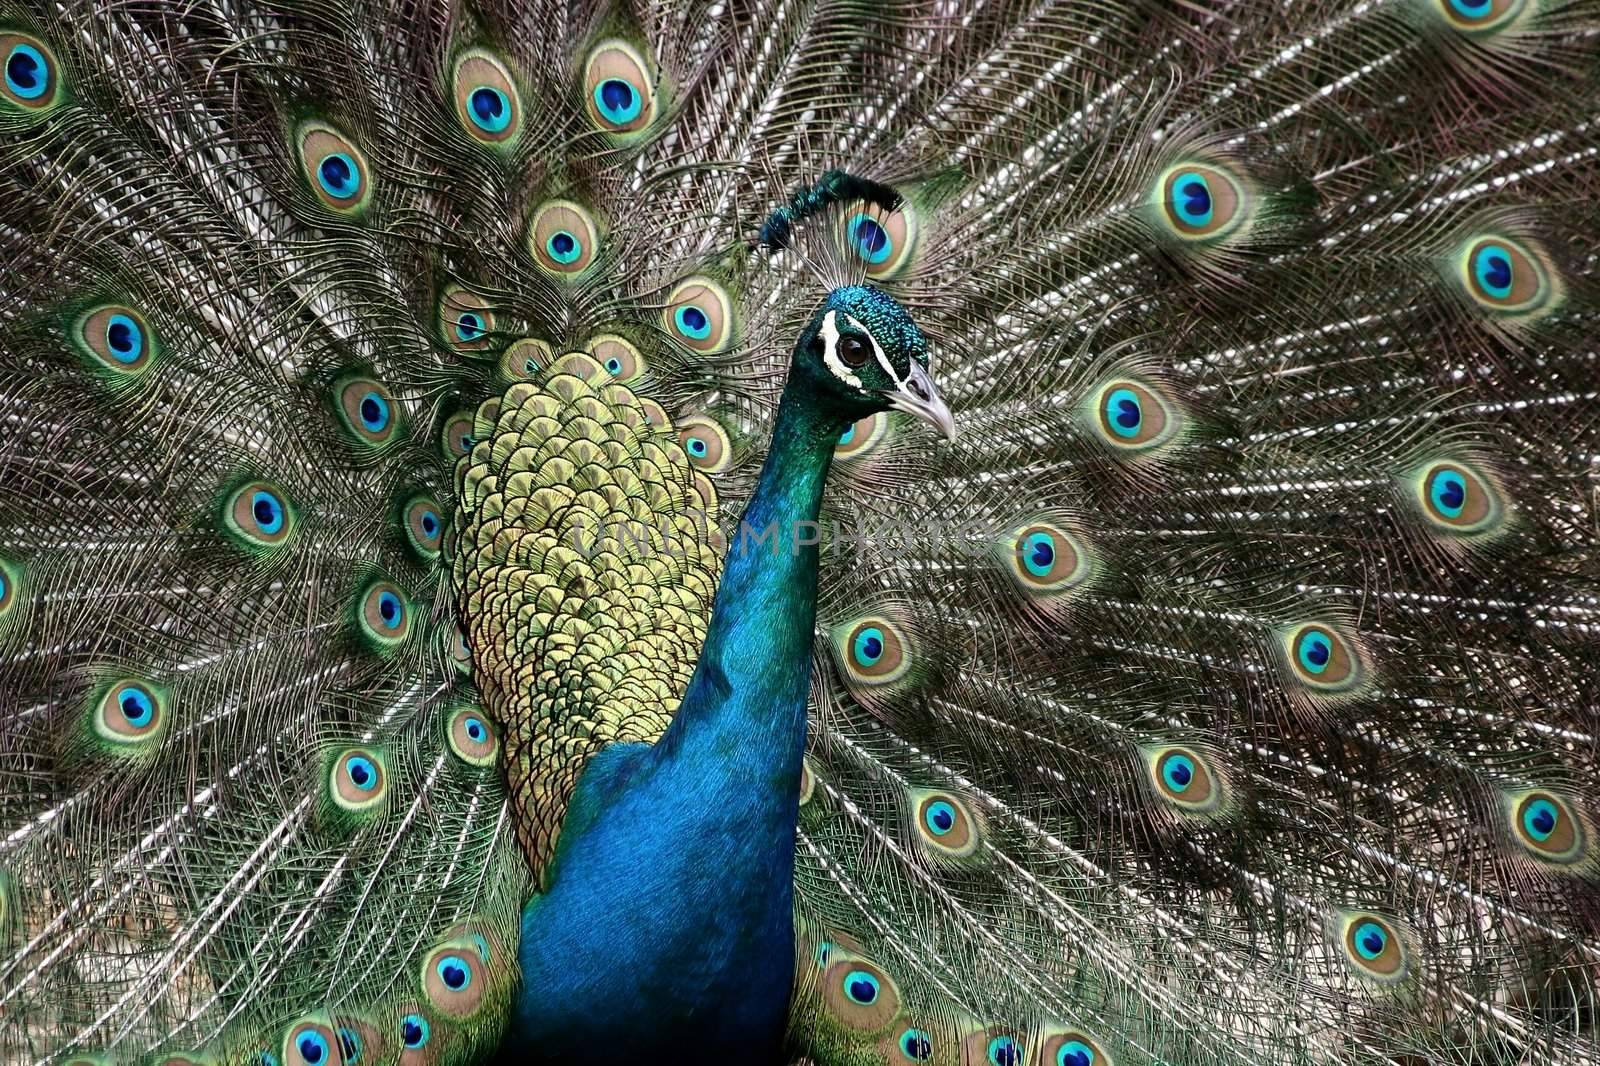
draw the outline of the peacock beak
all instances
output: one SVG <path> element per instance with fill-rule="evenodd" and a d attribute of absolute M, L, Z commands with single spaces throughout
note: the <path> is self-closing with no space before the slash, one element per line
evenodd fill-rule
<path fill-rule="evenodd" d="M 954 440 L 958 434 L 951 411 L 938 394 L 927 371 L 917 361 L 912 361 L 909 374 L 888 397 L 890 404 L 893 408 L 910 414 L 930 424 L 947 440 Z"/>

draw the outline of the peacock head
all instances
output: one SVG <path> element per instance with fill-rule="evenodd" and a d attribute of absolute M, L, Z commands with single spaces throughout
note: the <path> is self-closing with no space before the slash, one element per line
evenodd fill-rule
<path fill-rule="evenodd" d="M 833 289 L 801 335 L 797 348 L 793 374 L 800 376 L 829 411 L 840 416 L 842 425 L 894 408 L 927 422 L 949 440 L 956 434 L 952 413 L 936 391 L 928 372 L 928 341 L 907 310 L 883 290 L 868 286 L 854 285 Z"/>

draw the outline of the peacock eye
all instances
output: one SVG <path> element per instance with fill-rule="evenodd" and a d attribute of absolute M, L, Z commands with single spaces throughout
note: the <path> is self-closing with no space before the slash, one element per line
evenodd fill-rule
<path fill-rule="evenodd" d="M 247 483 L 235 490 L 222 510 L 223 527 L 238 538 L 244 546 L 259 549 L 274 548 L 287 540 L 293 531 L 295 524 L 295 515 L 282 491 L 268 483 L 256 481 Z"/>
<path fill-rule="evenodd" d="M 458 286 L 451 286 L 441 298 L 439 308 L 439 329 L 444 340 L 457 350 L 468 351 L 482 350 L 490 346 L 495 325 L 494 312 L 487 300 L 477 294 Z"/>
<path fill-rule="evenodd" d="M 94 711 L 94 728 L 101 737 L 116 744 L 143 747 L 140 742 L 157 740 L 164 727 L 165 706 L 161 695 L 153 688 L 139 680 L 125 679 L 110 686 Z"/>
<path fill-rule="evenodd" d="M 520 129 L 521 115 L 520 98 L 507 70 L 499 60 L 485 52 L 475 51 L 466 55 L 457 63 L 454 76 L 454 98 L 458 117 L 465 132 L 479 142 L 493 146 L 505 146 L 514 141 Z"/>
<path fill-rule="evenodd" d="M 369 171 L 363 155 L 353 142 L 330 126 L 312 123 L 302 127 L 297 140 L 302 164 L 311 189 L 325 206 L 342 214 L 356 214 L 366 207 L 371 193 L 367 176 Z"/>
<path fill-rule="evenodd" d="M 1206 163 L 1186 163 L 1169 169 L 1161 178 L 1157 194 L 1169 232 L 1184 241 L 1209 241 L 1224 237 L 1243 222 L 1247 213 L 1247 197 L 1239 182 L 1230 173 L 1219 166 Z"/>
<path fill-rule="evenodd" d="M 926 1031 L 916 1028 L 908 1028 L 900 1035 L 897 1045 L 905 1060 L 913 1062 L 924 1062 L 932 1059 L 932 1049 L 931 1038 Z"/>
<path fill-rule="evenodd" d="M 1194 749 L 1172 746 L 1144 749 L 1146 765 L 1156 795 L 1169 806 L 1188 815 L 1218 817 L 1227 811 L 1227 798 L 1224 794 L 1224 781 L 1217 769 L 1202 753 Z"/>
<path fill-rule="evenodd" d="M 1485 311 L 1511 320 L 1526 319 L 1555 310 L 1561 303 L 1564 292 L 1560 274 L 1541 245 L 1531 240 L 1517 240 L 1504 233 L 1480 233 L 1469 238 L 1458 247 L 1456 262 L 1458 282 L 1468 298 Z"/>
<path fill-rule="evenodd" d="M 305 1021 L 292 1026 L 283 1044 L 283 1060 L 287 1066 L 336 1066 L 342 1061 L 346 1063 L 350 1062 L 343 1047 L 342 1033 L 336 1034 L 332 1028 L 318 1021 Z"/>
<path fill-rule="evenodd" d="M 865 1032 L 882 1030 L 899 1012 L 899 993 L 892 979 L 879 967 L 865 959 L 845 957 L 828 966 L 823 978 L 824 1004 L 835 1019 L 849 1028 Z"/>
<path fill-rule="evenodd" d="M 1437 7 L 1447 23 L 1460 31 L 1473 35 L 1488 34 L 1503 29 L 1520 13 L 1526 0 L 1436 0 Z"/>
<path fill-rule="evenodd" d="M 1512 798 L 1511 809 L 1512 826 L 1516 839 L 1537 858 L 1561 865 L 1572 865 L 1583 861 L 1588 851 L 1585 827 L 1569 804 L 1559 796 L 1550 791 L 1533 791 Z"/>
<path fill-rule="evenodd" d="M 585 347 L 601 364 L 608 373 L 620 383 L 629 384 L 639 379 L 648 368 L 638 348 L 625 338 L 615 335 L 607 334 L 591 338 Z"/>
<path fill-rule="evenodd" d="M 1423 516 L 1439 530 L 1454 534 L 1470 534 L 1490 532 L 1502 527 L 1504 508 L 1499 492 L 1488 478 L 1464 463 L 1440 460 L 1424 468 L 1417 480 L 1417 490 Z"/>
<path fill-rule="evenodd" d="M 498 751 L 498 741 L 495 732 L 482 712 L 472 708 L 462 708 L 452 713 L 446 723 L 450 748 L 457 757 L 474 766 L 489 766 L 495 763 Z"/>
<path fill-rule="evenodd" d="M 136 374 L 149 366 L 155 351 L 154 338 L 141 314 L 133 308 L 121 305 L 109 305 L 94 309 L 80 318 L 77 324 L 75 340 L 83 351 L 101 365 L 122 375 Z"/>
<path fill-rule="evenodd" d="M 1090 556 L 1073 535 L 1053 523 L 1041 521 L 1019 528 L 1001 543 L 1008 571 L 1022 589 L 1030 593 L 1057 593 L 1081 584 L 1091 573 Z"/>
<path fill-rule="evenodd" d="M 727 347 L 732 334 L 733 316 L 731 300 L 721 285 L 706 276 L 694 276 L 678 284 L 669 296 L 662 315 L 663 325 L 669 335 L 689 349 L 704 354 L 713 354 Z"/>
<path fill-rule="evenodd" d="M 572 277 L 582 273 L 594 262 L 599 246 L 598 227 L 591 214 L 579 204 L 566 200 L 555 200 L 541 206 L 535 215 L 529 229 L 528 248 L 537 265 L 548 274 L 563 277 Z"/>
<path fill-rule="evenodd" d="M 1021 1066 L 1023 1061 L 1021 1045 L 1012 1037 L 1007 1035 L 1002 1035 L 991 1040 L 987 1049 L 987 1060 L 994 1066 Z"/>
<path fill-rule="evenodd" d="M 966 859 L 976 853 L 982 841 L 980 828 L 974 815 L 960 797 L 948 792 L 927 792 L 911 794 L 914 824 L 920 843 L 937 859 Z"/>
<path fill-rule="evenodd" d="M 0 55 L 4 55 L 4 81 L 0 88 L 0 100 L 27 111 L 41 112 L 55 105 L 60 97 L 55 57 L 40 39 L 17 34 L 0 34 Z"/>
<path fill-rule="evenodd" d="M 678 436 L 690 462 L 694 467 L 709 473 L 718 473 L 727 468 L 732 459 L 731 442 L 725 430 L 708 416 L 691 416 L 681 420 L 678 427 Z"/>
<path fill-rule="evenodd" d="M 861 337 L 848 333 L 840 338 L 838 346 L 838 353 L 842 361 L 851 368 L 859 368 L 865 365 L 870 355 L 870 348 Z"/>
<path fill-rule="evenodd" d="M 631 46 L 619 40 L 611 40 L 598 45 L 587 60 L 585 75 L 586 104 L 589 117 L 600 129 L 615 133 L 632 133 L 648 125 L 655 113 L 655 98 L 644 58 Z"/>
<path fill-rule="evenodd" d="M 474 426 L 474 415 L 470 412 L 459 412 L 447 419 L 441 431 L 441 445 L 447 459 L 458 459 L 470 453 L 475 443 L 472 433 Z"/>
<path fill-rule="evenodd" d="M 845 994 L 852 1002 L 862 1005 L 869 1005 L 877 1001 L 879 993 L 879 983 L 874 976 L 862 970 L 852 970 L 843 978 L 843 987 Z"/>
<path fill-rule="evenodd" d="M 1380 981 L 1393 982 L 1405 979 L 1408 971 L 1408 955 L 1399 935 L 1391 924 L 1379 916 L 1369 913 L 1356 913 L 1345 916 L 1342 942 L 1348 961 L 1357 972 Z"/>
<path fill-rule="evenodd" d="M 397 425 L 394 415 L 394 401 L 382 383 L 370 379 L 358 378 L 341 383 L 337 392 L 337 412 L 344 427 L 355 441 L 372 448 L 380 447 L 392 439 Z"/>
<path fill-rule="evenodd" d="M 1047 1035 L 1044 1039 L 1040 1055 L 1036 1061 L 1047 1066 L 1107 1066 L 1108 1060 L 1095 1041 L 1085 1034 L 1075 1030 L 1067 1030 Z"/>
<path fill-rule="evenodd" d="M 361 599 L 358 619 L 362 636 L 379 651 L 395 647 L 404 641 L 409 631 L 410 620 L 408 606 L 399 588 L 381 579 L 370 585 Z"/>
<path fill-rule="evenodd" d="M 436 947 L 425 956 L 422 971 L 422 985 L 433 1007 L 458 1020 L 469 1018 L 476 1013 L 488 991 L 488 975 L 483 961 L 476 947 L 465 940 L 453 939 Z"/>
<path fill-rule="evenodd" d="M 443 532 L 443 521 L 441 517 L 439 504 L 430 496 L 420 495 L 411 498 L 405 505 L 404 516 L 404 527 L 406 536 L 413 551 L 425 560 L 431 560 L 437 557 Z"/>
<path fill-rule="evenodd" d="M 413 1050 L 425 1047 L 429 1041 L 431 1034 L 431 1028 L 426 1018 L 419 1014 L 413 1013 L 405 1016 L 402 1020 L 400 1026 L 400 1035 L 405 1048 Z"/>
<path fill-rule="evenodd" d="M 1314 689 L 1332 692 L 1352 689 L 1363 679 L 1363 667 L 1359 653 L 1346 638 L 1329 626 L 1306 624 L 1293 629 L 1288 640 L 1289 664 L 1296 678 L 1303 684 Z"/>

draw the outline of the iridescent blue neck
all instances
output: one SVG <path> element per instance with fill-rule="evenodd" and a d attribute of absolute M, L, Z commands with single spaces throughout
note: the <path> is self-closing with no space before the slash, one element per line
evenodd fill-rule
<path fill-rule="evenodd" d="M 511 1039 L 557 1061 L 620 1062 L 692 1048 L 695 1061 L 777 1062 L 793 979 L 793 896 L 794 846 L 816 607 L 818 552 L 813 531 L 834 446 L 849 419 L 822 411 L 792 381 L 779 407 L 772 444 L 740 528 L 733 531 L 702 654 L 672 725 L 655 745 L 615 745 L 590 762 L 569 807 L 548 892 L 525 907 L 519 956 L 525 979 Z"/>
<path fill-rule="evenodd" d="M 840 416 L 826 414 L 787 391 L 777 416 L 770 450 L 738 528 L 731 531 L 724 572 L 717 592 L 702 655 L 679 712 L 655 750 L 658 760 L 713 748 L 745 765 L 755 761 L 766 771 L 784 773 L 798 783 L 805 736 L 805 704 L 809 689 L 818 577 L 818 549 L 815 531 L 825 479 L 842 427 Z M 737 741 L 730 750 L 719 747 L 725 740 Z"/>

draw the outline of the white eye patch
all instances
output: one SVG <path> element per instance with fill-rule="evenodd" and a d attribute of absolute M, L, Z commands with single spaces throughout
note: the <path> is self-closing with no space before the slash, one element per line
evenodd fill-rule
<path fill-rule="evenodd" d="M 846 313 L 847 322 L 861 331 L 867 338 L 871 344 L 875 357 L 887 376 L 893 381 L 903 384 L 903 379 L 897 374 L 887 358 L 883 349 L 869 329 L 863 323 Z"/>
<path fill-rule="evenodd" d="M 863 388 L 861 380 L 838 356 L 838 346 L 841 335 L 837 319 L 839 312 L 830 310 L 824 317 L 819 332 L 824 341 L 823 359 L 826 366 L 836 377 L 858 389 Z M 846 323 L 864 335 L 870 343 L 876 359 L 891 380 L 902 382 L 887 358 L 885 352 L 870 330 L 854 316 L 844 314 Z"/>
<path fill-rule="evenodd" d="M 837 311 L 829 311 L 824 317 L 819 331 L 825 343 L 823 355 L 825 366 L 838 378 L 858 389 L 862 388 L 862 384 L 858 376 L 842 363 L 838 355 L 838 344 L 841 335 L 836 322 Z"/>

